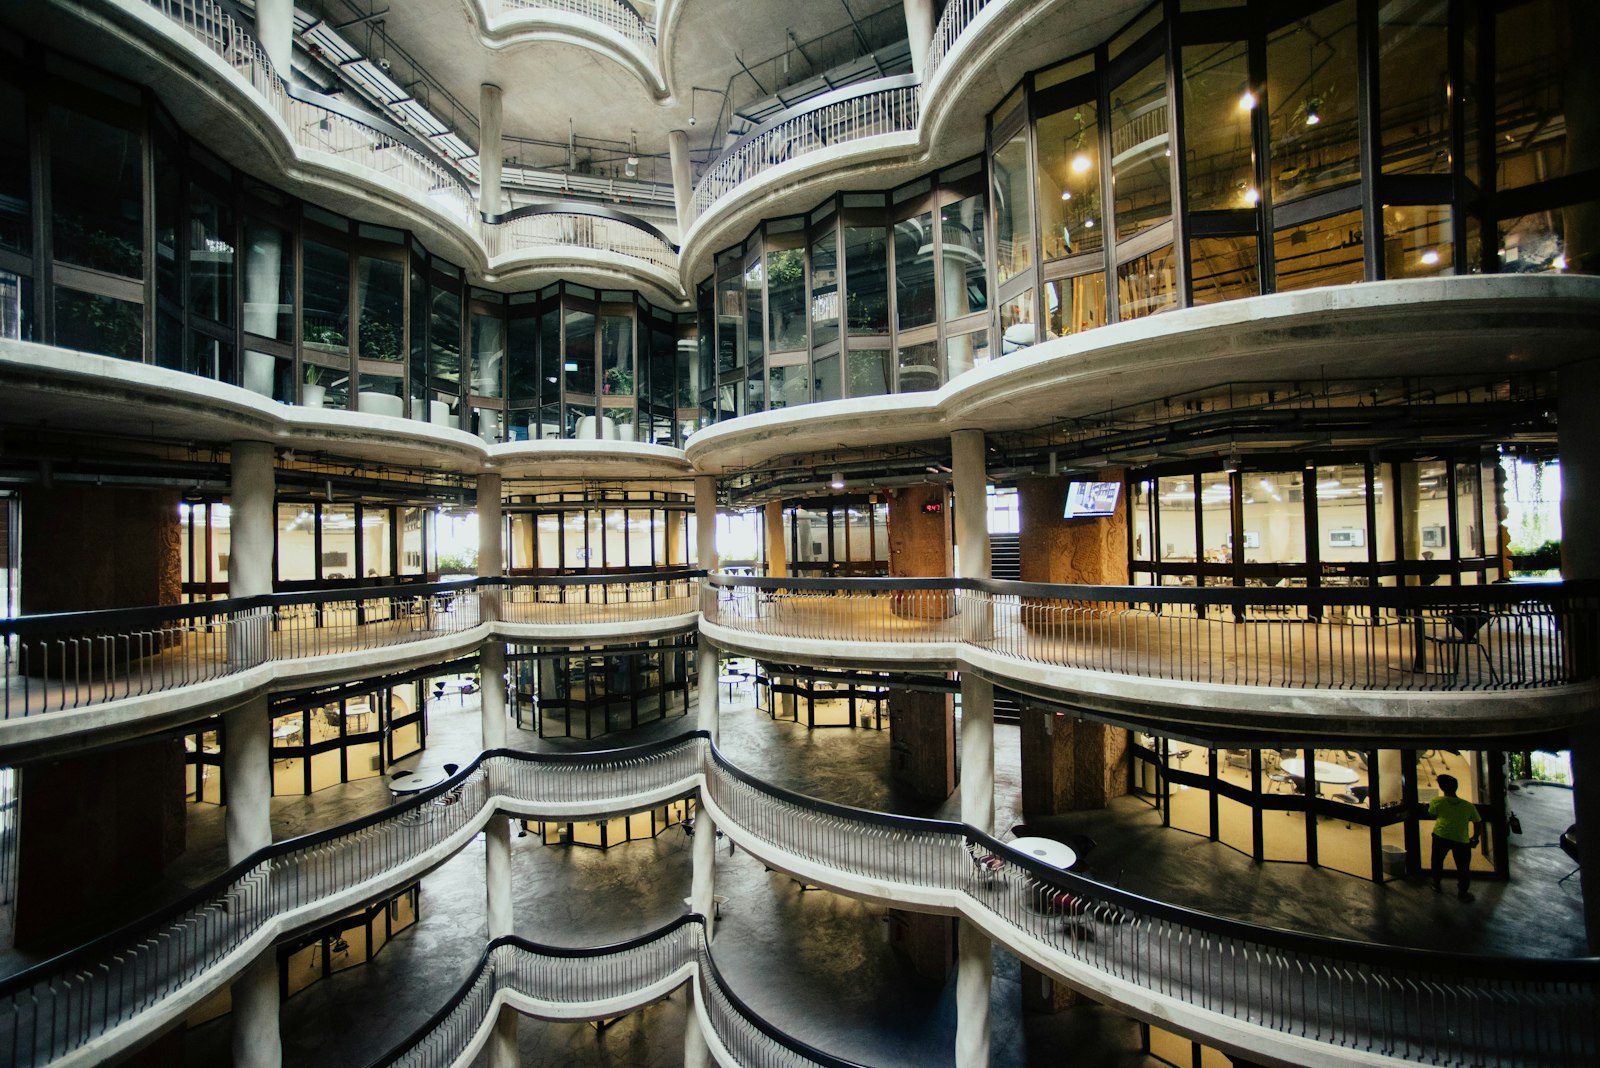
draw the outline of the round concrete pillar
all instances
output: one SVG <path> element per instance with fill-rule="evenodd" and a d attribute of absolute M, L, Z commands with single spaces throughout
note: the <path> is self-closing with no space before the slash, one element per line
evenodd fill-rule
<path fill-rule="evenodd" d="M 963 919 L 957 921 L 957 974 L 956 1003 L 957 1015 L 955 1063 L 963 1068 L 986 1068 L 989 1062 L 992 955 L 990 943 L 984 934 L 969 922 Z"/>
<path fill-rule="evenodd" d="M 479 150 L 480 184 L 479 210 L 484 215 L 493 216 L 501 214 L 502 186 L 502 89 L 497 85 L 486 83 L 480 86 L 480 139 Z"/>

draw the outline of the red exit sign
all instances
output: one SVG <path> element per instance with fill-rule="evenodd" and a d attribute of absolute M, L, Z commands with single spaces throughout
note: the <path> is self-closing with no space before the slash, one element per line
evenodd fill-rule
<path fill-rule="evenodd" d="M 943 506 L 942 502 L 927 502 L 922 505 L 922 510 L 924 513 L 935 514 L 943 512 Z"/>

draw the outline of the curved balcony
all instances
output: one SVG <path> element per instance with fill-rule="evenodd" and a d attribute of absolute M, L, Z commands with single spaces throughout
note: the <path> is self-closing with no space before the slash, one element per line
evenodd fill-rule
<path fill-rule="evenodd" d="M 865 665 L 924 662 L 969 669 L 1022 692 L 1115 713 L 1215 724 L 1233 719 L 1256 727 L 1325 728 L 1330 718 L 1357 723 L 1362 731 L 1424 731 L 1441 727 L 1467 734 L 1571 725 L 1594 693 L 1598 664 L 1591 652 L 1600 633 L 1600 591 L 1586 584 L 1504 584 L 1488 586 L 1348 588 L 1075 586 L 963 579 L 765 579 L 713 576 L 703 588 L 705 631 L 716 643 L 755 653 Z"/>
<path fill-rule="evenodd" d="M 276 938 L 417 878 L 466 845 L 496 812 L 532 819 L 588 819 L 637 809 L 695 792 L 720 829 L 764 864 L 806 880 L 897 907 L 959 914 L 1041 970 L 1126 1012 L 1206 1037 L 1207 1042 L 1291 1063 L 1457 1062 L 1490 1065 L 1592 1064 L 1600 1049 L 1593 1008 L 1600 978 L 1600 961 L 1488 958 L 1372 945 L 1259 927 L 1156 902 L 1053 868 L 963 824 L 889 815 L 820 802 L 767 785 L 730 764 L 697 732 L 666 742 L 608 753 L 563 756 L 491 750 L 424 795 L 341 827 L 269 846 L 172 907 L 0 982 L 0 1046 L 18 1066 L 102 1061 L 163 1027 L 226 981 Z M 619 976 L 574 964 L 547 968 L 521 989 L 532 1009 L 599 1015 L 645 981 L 639 953 Z M 480 975 L 434 1018 L 404 1062 L 423 1064 L 470 1045 L 494 995 Z M 724 1034 L 723 1007 L 706 1006 L 713 1033 Z M 654 959 L 654 982 L 665 982 L 673 960 Z M 1455 1027 L 1438 1028 L 1439 1005 L 1448 1005 Z M 744 1064 L 749 1046 L 743 1040 L 728 1046 Z"/>
<path fill-rule="evenodd" d="M 638 45 L 654 47 L 656 37 L 653 28 L 627 0 L 476 0 L 475 6 L 480 10 L 485 24 L 493 30 L 504 30 L 506 23 L 550 13 L 572 16 L 596 22 Z"/>
<path fill-rule="evenodd" d="M 581 270 L 607 267 L 604 256 L 624 257 L 651 268 L 656 286 L 672 294 L 678 290 L 678 250 L 661 231 L 644 220 L 600 206 L 571 201 L 551 203 L 527 205 L 485 222 L 483 229 L 484 248 L 491 273 L 505 274 L 531 259 L 548 266 L 545 251 L 556 252 L 558 260 Z M 598 255 L 583 257 L 573 255 L 580 250 Z"/>
<path fill-rule="evenodd" d="M 227 599 L 188 605 L 22 617 L 1 621 L 0 748 L 60 743 L 78 733 L 135 730 L 202 712 L 209 706 L 237 703 L 253 693 L 304 687 L 354 671 L 391 670 L 459 655 L 493 636 L 558 644 L 681 630 L 695 625 L 700 572 L 676 572 L 644 576 L 567 576 L 525 579 L 491 579 Z M 490 594 L 500 603 L 495 623 L 486 622 L 483 603 Z"/>

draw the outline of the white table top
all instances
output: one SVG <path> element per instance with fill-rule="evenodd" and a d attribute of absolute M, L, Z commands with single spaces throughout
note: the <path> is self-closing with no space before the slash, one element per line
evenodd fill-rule
<path fill-rule="evenodd" d="M 1314 766 L 1316 778 L 1319 785 L 1349 785 L 1358 781 L 1360 777 L 1359 773 L 1352 769 L 1339 764 L 1323 761 L 1315 761 Z M 1299 758 L 1288 758 L 1281 762 L 1282 770 L 1292 777 L 1302 779 L 1306 777 L 1304 761 Z"/>
<path fill-rule="evenodd" d="M 1071 848 L 1063 843 L 1047 838 L 1030 836 L 1017 838 L 1007 843 L 1010 848 L 1044 862 L 1063 869 L 1071 868 L 1076 862 L 1077 856 Z"/>

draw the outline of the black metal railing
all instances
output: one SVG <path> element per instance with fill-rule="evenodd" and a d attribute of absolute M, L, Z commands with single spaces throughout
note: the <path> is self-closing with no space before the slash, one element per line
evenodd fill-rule
<path fill-rule="evenodd" d="M 1206 587 L 1053 585 L 982 579 L 771 579 L 718 576 L 703 585 L 702 610 L 707 621 L 747 633 L 850 643 L 966 644 L 1025 662 L 1191 682 L 1339 690 L 1498 690 L 1544 687 L 1595 679 L 1600 656 L 1600 587 L 1588 583 L 1521 583 L 1444 587 Z"/>
<path fill-rule="evenodd" d="M 663 620 L 696 611 L 699 571 L 674 571 L 630 576 L 554 576 L 525 579 L 488 578 L 450 582 L 289 593 L 215 600 L 186 605 L 30 616 L 1 620 L 0 720 L 84 708 L 113 701 L 162 693 L 240 673 L 270 662 L 364 651 L 470 631 L 484 622 L 484 597 L 499 594 L 500 615 L 506 622 L 575 625 Z"/>

